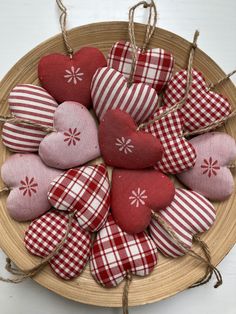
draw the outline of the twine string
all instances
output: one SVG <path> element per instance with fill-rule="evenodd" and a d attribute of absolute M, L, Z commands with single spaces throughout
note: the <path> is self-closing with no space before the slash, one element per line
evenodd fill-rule
<path fill-rule="evenodd" d="M 235 69 L 224 77 L 222 78 L 218 81 L 214 83 L 211 83 L 208 88 L 208 91 L 210 91 L 215 88 L 219 85 L 220 85 L 225 82 L 229 80 L 227 79 L 230 79 L 235 73 L 236 75 L 236 69 Z"/>
<path fill-rule="evenodd" d="M 151 39 L 155 31 L 156 26 L 158 17 L 157 8 L 155 3 L 154 0 L 151 0 L 151 3 L 148 5 L 150 6 L 148 22 L 147 24 L 145 36 L 143 45 L 142 50 L 143 54 L 147 49 L 147 45 L 148 46 Z M 148 7 L 144 5 L 144 8 Z M 153 23 L 151 23 L 151 22 L 153 18 Z"/>
<path fill-rule="evenodd" d="M 122 300 L 123 310 L 123 314 L 129 314 L 129 312 L 128 307 L 129 307 L 128 303 L 128 299 L 129 289 L 132 279 L 132 274 L 129 272 L 127 272 L 125 279 L 125 284 L 123 292 Z"/>

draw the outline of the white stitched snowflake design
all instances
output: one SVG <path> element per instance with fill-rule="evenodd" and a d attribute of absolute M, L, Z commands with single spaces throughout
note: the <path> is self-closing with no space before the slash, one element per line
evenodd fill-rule
<path fill-rule="evenodd" d="M 134 190 L 130 193 L 133 194 L 129 197 L 130 203 L 130 204 L 135 206 L 138 207 L 141 205 L 145 205 L 145 201 L 143 201 L 147 199 L 146 190 L 142 190 L 142 192 L 140 188 L 138 188 L 137 191 L 134 191 Z"/>
<path fill-rule="evenodd" d="M 132 151 L 134 147 L 132 144 L 132 143 L 131 139 L 126 139 L 123 137 L 119 138 L 116 139 L 116 143 L 115 145 L 119 147 L 119 151 L 126 153 L 124 154 L 132 153 Z"/>
<path fill-rule="evenodd" d="M 73 83 L 75 85 L 80 81 L 82 81 L 82 76 L 85 74 L 79 71 L 82 69 L 78 68 L 76 70 L 74 66 L 70 66 L 72 67 L 69 69 L 67 69 L 66 68 L 64 77 L 67 81 L 67 83 Z"/>

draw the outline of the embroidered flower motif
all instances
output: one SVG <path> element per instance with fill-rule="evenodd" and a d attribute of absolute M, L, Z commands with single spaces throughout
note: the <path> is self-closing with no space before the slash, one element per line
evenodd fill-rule
<path fill-rule="evenodd" d="M 204 174 L 208 175 L 209 179 L 212 175 L 217 175 L 217 172 L 220 168 L 219 164 L 218 166 L 218 162 L 216 159 L 214 162 L 211 156 L 209 159 L 210 160 L 204 159 L 202 164 L 201 167 L 203 169 L 204 169 L 202 174 Z"/>
<path fill-rule="evenodd" d="M 23 191 L 23 196 L 26 196 L 27 194 L 31 197 L 33 193 L 36 193 L 37 191 L 38 184 L 35 182 L 33 176 L 30 180 L 27 175 L 25 178 L 25 180 L 20 180 L 21 185 L 19 189 L 21 191 Z"/>
<path fill-rule="evenodd" d="M 69 130 L 66 132 L 64 134 L 65 137 L 64 142 L 68 142 L 67 143 L 69 147 L 72 143 L 75 146 L 80 140 L 79 134 L 80 136 L 81 132 L 78 131 L 77 128 L 71 129 L 70 127 Z"/>
<path fill-rule="evenodd" d="M 67 81 L 67 83 L 73 83 L 75 85 L 80 81 L 82 81 L 82 76 L 85 74 L 79 71 L 82 69 L 79 68 L 75 69 L 74 65 L 73 67 L 72 65 L 70 70 L 67 69 L 66 68 L 64 77 Z"/>
<path fill-rule="evenodd" d="M 131 206 L 132 205 L 136 205 L 134 206 L 139 207 L 141 205 L 145 205 L 145 201 L 143 200 L 147 199 L 146 190 L 142 190 L 142 192 L 140 188 L 138 188 L 137 191 L 134 191 L 134 190 L 130 193 L 132 194 L 129 198 Z"/>
<path fill-rule="evenodd" d="M 132 151 L 134 147 L 132 144 L 131 139 L 127 139 L 127 140 L 123 137 L 119 138 L 116 139 L 116 143 L 115 145 L 119 147 L 119 151 L 126 153 L 124 154 L 132 153 Z"/>

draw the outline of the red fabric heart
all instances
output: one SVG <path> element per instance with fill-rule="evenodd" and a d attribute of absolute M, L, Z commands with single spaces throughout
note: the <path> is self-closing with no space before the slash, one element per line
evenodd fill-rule
<path fill-rule="evenodd" d="M 49 262 L 52 269 L 57 275 L 63 279 L 68 280 L 79 276 L 86 265 L 90 255 L 90 250 L 92 242 L 92 237 L 90 233 L 80 228 L 76 219 L 73 219 L 70 231 L 69 230 L 68 236 L 64 244 L 57 254 L 54 255 Z M 61 241 L 65 235 L 67 230 L 69 220 L 68 215 L 57 211 L 53 211 L 44 215 L 30 224 L 25 234 L 24 244 L 27 249 L 31 254 L 44 258 L 48 256 L 57 246 Z"/>
<path fill-rule="evenodd" d="M 151 218 L 151 210 L 158 211 L 170 204 L 173 199 L 175 192 L 174 185 L 170 179 L 159 171 L 150 169 L 144 170 L 122 170 L 114 169 L 112 176 L 111 205 L 113 217 L 122 230 L 128 233 L 137 233 L 145 230 L 145 228 L 149 225 Z"/>
<path fill-rule="evenodd" d="M 45 56 L 40 61 L 38 67 L 38 75 L 42 85 L 57 101 L 61 103 L 65 101 L 75 101 L 80 103 L 87 107 L 89 107 L 91 103 L 90 90 L 91 81 L 94 74 L 99 67 L 106 66 L 106 60 L 102 53 L 97 48 L 89 47 L 84 47 L 75 53 L 72 58 L 58 53 Z"/>
<path fill-rule="evenodd" d="M 115 110 L 108 110 L 101 122 L 99 128 L 99 141 L 101 153 L 106 164 L 110 166 L 127 169 L 138 169 L 147 168 L 153 166 L 161 159 L 162 153 L 162 147 L 158 139 L 150 134 L 141 131 L 137 131 L 137 126 L 136 124 L 129 114 L 117 109 Z"/>
<path fill-rule="evenodd" d="M 157 251 L 153 242 L 148 235 L 144 232 L 134 235 L 130 235 L 122 231 L 116 224 L 111 214 L 109 217 L 103 229 L 100 230 L 94 243 L 90 260 L 90 267 L 92 275 L 97 282 L 106 287 L 115 287 L 124 279 L 128 272 L 138 276 L 145 276 L 151 273 L 157 263 Z"/>

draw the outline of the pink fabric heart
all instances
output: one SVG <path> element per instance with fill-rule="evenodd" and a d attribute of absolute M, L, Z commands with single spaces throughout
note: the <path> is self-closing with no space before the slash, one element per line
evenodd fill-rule
<path fill-rule="evenodd" d="M 55 112 L 54 119 L 54 127 L 56 131 L 46 136 L 40 144 L 39 149 L 39 154 L 46 165 L 60 169 L 69 169 L 83 164 L 100 156 L 100 153 L 98 141 L 98 133 L 96 123 L 90 112 L 89 112 L 87 108 L 80 104 L 75 102 L 65 102 L 59 106 Z"/>
<path fill-rule="evenodd" d="M 235 139 L 225 133 L 217 132 L 211 132 L 213 133 L 204 134 L 196 137 L 190 140 L 196 151 L 197 155 L 195 166 L 191 169 L 178 175 L 178 179 L 184 184 L 195 191 L 200 193 L 211 200 L 222 201 L 228 198 L 233 193 L 234 187 L 234 179 L 229 168 L 230 164 L 236 159 L 236 146 Z"/>
<path fill-rule="evenodd" d="M 51 206 L 47 198 L 47 193 L 50 182 L 61 173 L 61 171 L 47 167 L 36 154 L 14 154 L 8 158 L 1 168 L 1 175 L 4 182 L 11 190 L 7 200 L 6 206 L 12 218 L 19 221 L 26 221 L 34 219 L 49 210 Z"/>
<path fill-rule="evenodd" d="M 67 280 L 78 277 L 82 272 L 86 265 L 89 258 L 92 241 L 92 237 L 90 233 L 80 228 L 75 218 L 73 220 L 66 241 L 58 253 L 53 256 L 49 262 L 52 269 L 60 278 Z M 69 221 L 68 215 L 64 213 L 53 211 L 46 214 L 32 222 L 25 233 L 24 243 L 26 248 L 31 254 L 44 258 L 48 256 L 57 246 L 62 240 L 66 233 Z"/>
<path fill-rule="evenodd" d="M 97 117 L 101 120 L 108 109 L 120 109 L 130 114 L 133 119 L 138 123 L 146 120 L 154 113 L 158 106 L 158 97 L 156 91 L 148 85 L 141 83 L 136 83 L 128 87 L 127 81 L 122 74 L 108 67 L 104 67 L 97 70 L 93 78 L 91 88 L 91 95 L 93 103 L 93 107 Z"/>
<path fill-rule="evenodd" d="M 176 189 L 176 193 L 174 199 L 170 205 L 159 212 L 158 215 L 163 219 L 170 229 L 174 232 L 176 237 L 183 243 L 186 248 L 185 250 L 182 245 L 178 245 L 174 239 L 173 239 L 162 225 L 153 218 L 150 225 L 150 235 L 157 247 L 164 255 L 172 257 L 178 257 L 186 254 L 188 250 L 192 247 L 193 236 L 199 233 L 206 232 L 213 224 L 216 218 L 216 213 L 212 204 L 201 195 L 195 192 L 182 189 Z"/>

